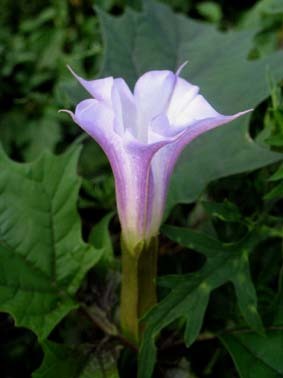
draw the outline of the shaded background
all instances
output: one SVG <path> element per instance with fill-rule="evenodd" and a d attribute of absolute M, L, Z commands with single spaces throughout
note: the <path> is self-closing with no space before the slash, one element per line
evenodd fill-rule
<path fill-rule="evenodd" d="M 65 0 L 43 1 L 24 0 L 16 1 L 2 0 L 0 16 L 0 141 L 9 156 L 17 161 L 30 161 L 38 157 L 44 148 L 57 153 L 64 151 L 68 145 L 81 135 L 80 131 L 68 118 L 57 113 L 59 109 L 73 107 L 73 79 L 66 68 L 66 64 L 73 66 L 82 76 L 95 77 L 99 72 L 103 51 L 101 32 L 94 8 L 95 5 L 114 15 L 122 14 L 127 5 L 138 11 L 141 7 L 139 0 L 129 1 L 105 0 L 95 1 Z M 258 29 L 253 57 L 262 56 L 283 46 L 283 32 L 282 13 L 255 10 L 254 6 L 267 1 L 205 1 L 163 0 L 175 10 L 196 19 L 214 24 L 221 30 L 238 29 L 245 23 Z M 84 235 L 88 235 L 91 226 L 115 206 L 113 179 L 106 158 L 94 142 L 85 141 L 78 172 L 84 177 L 80 206 Z M 14 327 L 12 319 L 5 314 L 0 314 L 0 376 L 4 378 L 27 378 L 41 364 L 42 352 L 35 336 L 29 331 Z M 204 352 L 199 344 L 190 350 L 189 355 L 193 361 L 193 371 L 200 377 L 233 377 L 237 375 L 230 358 L 214 340 L 208 341 Z M 258 198 L 254 196 L 254 184 L 260 186 L 262 172 L 222 180 L 218 185 L 212 185 L 210 190 L 216 200 L 229 196 L 231 201 L 238 201 L 236 197 L 245 185 L 244 201 L 240 203 L 241 210 L 249 215 L 258 211 L 261 191 Z M 233 295 L 230 287 L 225 287 L 218 295 L 213 297 L 214 305 L 222 311 L 226 298 Z M 176 208 L 172 216 L 172 221 L 184 216 L 185 212 L 193 208 Z M 162 261 L 161 269 L 165 273 L 170 272 L 172 262 L 169 256 Z M 268 103 L 262 103 L 255 117 L 261 118 L 266 114 Z M 220 235 L 225 239 L 231 230 L 223 228 L 221 222 L 217 220 Z M 258 122 L 251 124 L 251 136 L 257 136 L 259 129 Z M 60 333 L 69 332 L 67 326 L 52 336 L 54 340 L 63 339 Z M 202 262 L 200 256 L 193 256 L 192 264 L 196 269 Z M 283 132 L 282 125 L 274 131 L 278 139 L 282 140 Z M 280 258 L 275 253 L 271 270 L 280 263 Z M 216 323 L 221 314 L 216 313 L 211 320 L 209 314 L 207 321 Z M 280 242 L 276 240 L 274 246 L 267 245 L 272 251 L 278 251 Z M 194 208 L 194 217 L 193 222 L 198 222 L 198 210 Z M 271 147 L 282 152 L 282 145 L 271 145 Z M 117 227 L 114 223 L 113 228 L 118 236 Z M 176 353 L 186 353 L 182 350 L 176 349 Z M 255 264 L 262 265 L 264 261 L 260 261 Z M 188 259 L 184 254 L 179 258 Z M 95 215 L 91 211 L 95 206 Z M 72 318 L 66 322 L 72 324 Z M 91 159 L 95 153 L 96 160 Z M 233 312 L 232 308 L 224 309 Z"/>

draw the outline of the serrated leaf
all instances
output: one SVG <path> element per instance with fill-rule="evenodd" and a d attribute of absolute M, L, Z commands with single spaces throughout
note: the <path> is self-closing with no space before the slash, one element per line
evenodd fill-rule
<path fill-rule="evenodd" d="M 272 72 L 275 82 L 283 78 L 283 52 L 279 51 L 259 60 L 248 61 L 247 57 L 251 48 L 256 31 L 251 30 L 239 31 L 219 32 L 215 27 L 174 14 L 168 7 L 151 1 L 144 1 L 144 9 L 141 14 L 128 10 L 120 17 L 114 17 L 98 11 L 103 32 L 105 47 L 105 55 L 100 77 L 108 76 L 123 77 L 132 85 L 142 73 L 152 69 L 170 69 L 174 71 L 185 61 L 190 61 L 182 72 L 182 76 L 200 87 L 203 95 L 220 111 L 227 114 L 254 107 L 268 97 L 269 91 L 266 79 L 267 67 Z M 227 126 L 217 129 L 203 135 L 188 146 L 183 153 L 176 167 L 171 183 L 167 205 L 168 209 L 179 203 L 188 203 L 194 201 L 209 182 L 218 178 L 255 169 L 282 159 L 282 155 L 258 146 L 248 135 L 248 116 Z"/>
<path fill-rule="evenodd" d="M 171 293 L 149 312 L 145 319 L 146 326 L 140 354 L 140 365 L 139 378 L 150 378 L 155 360 L 156 349 L 154 340 L 162 329 L 177 319 L 182 318 L 186 319 L 185 336 L 185 342 L 188 347 L 194 342 L 200 330 L 211 291 L 227 282 L 232 282 L 235 289 L 238 302 L 242 315 L 251 328 L 262 333 L 263 329 L 262 323 L 257 311 L 257 296 L 250 275 L 249 268 L 248 253 L 264 236 L 255 232 L 248 235 L 244 239 L 237 243 L 226 245 L 206 235 L 181 228 L 171 226 L 167 226 L 162 229 L 166 236 L 184 246 L 195 250 L 205 255 L 207 259 L 205 264 L 201 270 L 195 273 L 181 276 L 169 276 L 161 279 L 161 284 L 172 288 Z"/>
<path fill-rule="evenodd" d="M 57 344 L 53 342 L 47 341 L 43 345 L 43 349 L 45 354 L 43 362 L 41 366 L 37 371 L 33 373 L 32 378 L 53 378 L 57 377 L 64 378 L 119 378 L 119 377 L 115 361 L 110 353 L 105 353 L 95 354 L 90 346 L 82 346 L 72 347 L 65 345 Z"/>
<path fill-rule="evenodd" d="M 101 252 L 83 242 L 81 236 L 81 227 L 76 205 L 80 183 L 76 170 L 79 153 L 79 148 L 70 150 L 59 157 L 46 152 L 36 162 L 25 164 L 19 164 L 8 159 L 2 150 L 0 153 L 0 311 L 9 312 L 15 319 L 17 325 L 29 328 L 35 332 L 41 340 L 45 338 L 61 319 L 71 310 L 77 307 L 74 296 L 85 274 L 99 260 Z"/>
<path fill-rule="evenodd" d="M 274 330 L 268 332 L 265 336 L 261 336 L 251 333 L 241 333 L 222 336 L 220 338 L 232 357 L 236 367 L 241 378 L 278 378 L 283 376 L 283 361 L 282 357 L 283 353 L 283 330 Z"/>

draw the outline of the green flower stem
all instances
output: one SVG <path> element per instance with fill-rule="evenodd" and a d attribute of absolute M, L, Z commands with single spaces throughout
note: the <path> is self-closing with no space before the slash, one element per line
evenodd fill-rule
<path fill-rule="evenodd" d="M 138 345 L 142 329 L 139 323 L 139 319 L 156 303 L 156 283 L 157 267 L 158 239 L 153 237 L 148 244 L 145 243 L 137 249 L 135 251 L 129 250 L 128 246 L 122 241 L 122 277 L 121 304 L 120 315 L 122 332 L 130 341 Z"/>

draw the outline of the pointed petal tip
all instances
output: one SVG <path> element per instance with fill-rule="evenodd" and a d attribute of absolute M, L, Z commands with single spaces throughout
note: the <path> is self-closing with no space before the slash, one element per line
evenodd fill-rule
<path fill-rule="evenodd" d="M 239 111 L 236 115 L 235 113 L 235 117 L 238 117 L 244 115 L 253 111 L 254 111 L 254 108 L 251 108 L 244 111 L 240 112 Z"/>
<path fill-rule="evenodd" d="M 242 116 L 252 112 L 253 111 L 255 110 L 253 108 L 249 108 L 251 109 L 248 109 L 244 111 L 239 112 L 232 115 L 224 115 L 220 113 L 220 117 L 223 117 L 227 119 L 230 119 L 231 121 L 236 119 Z"/>
<path fill-rule="evenodd" d="M 74 113 L 72 111 L 64 109 L 60 109 L 59 111 L 58 109 L 58 113 L 65 113 L 69 114 L 72 118 L 73 120 L 74 118 Z"/>
<path fill-rule="evenodd" d="M 184 67 L 188 64 L 188 60 L 185 61 L 185 62 L 181 64 L 181 66 L 177 69 L 176 74 L 178 76 L 179 76 Z"/>
<path fill-rule="evenodd" d="M 248 109 L 242 112 L 243 114 L 248 113 L 254 111 L 254 108 L 249 108 L 251 109 Z"/>
<path fill-rule="evenodd" d="M 79 80 L 80 78 L 79 77 L 71 67 L 68 63 L 66 66 L 67 68 L 76 79 Z"/>

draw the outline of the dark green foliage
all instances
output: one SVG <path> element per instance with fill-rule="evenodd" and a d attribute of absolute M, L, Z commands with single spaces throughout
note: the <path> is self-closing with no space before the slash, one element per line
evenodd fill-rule
<path fill-rule="evenodd" d="M 0 154 L 0 311 L 0 378 L 136 378 L 233 378 L 275 378 L 283 376 L 283 297 L 282 230 L 283 166 L 283 108 L 282 97 L 283 63 L 282 0 L 267 0 L 242 2 L 167 0 L 158 3 L 151 0 L 87 0 L 17 1 L 2 0 L 0 16 L 0 61 L 1 99 L 0 139 L 2 147 Z M 132 86 L 139 75 L 150 69 L 175 69 L 186 60 L 190 61 L 181 75 L 200 87 L 201 91 L 217 110 L 227 114 L 254 107 L 254 113 L 231 124 L 202 136 L 185 149 L 176 167 L 170 186 L 165 225 L 161 228 L 158 288 L 159 302 L 142 320 L 145 332 L 139 353 L 119 332 L 119 300 L 120 268 L 119 224 L 116 213 L 114 183 L 109 164 L 101 149 L 78 129 L 66 115 L 56 113 L 61 108 L 72 109 L 79 100 L 87 96 L 65 68 L 68 63 L 83 77 L 122 76 Z"/>
<path fill-rule="evenodd" d="M 0 164 L 1 213 L 0 217 L 1 233 L 0 256 L 1 263 L 0 310 L 10 312 L 15 319 L 17 325 L 30 328 L 42 339 L 46 338 L 51 331 L 64 316 L 77 306 L 74 296 L 86 272 L 100 259 L 101 251 L 90 247 L 81 241 L 80 222 L 75 207 L 79 186 L 79 180 L 76 175 L 76 168 L 79 151 L 78 147 L 75 151 L 70 151 L 59 157 L 46 153 L 33 163 L 20 164 L 10 161 L 1 151 Z"/>
<path fill-rule="evenodd" d="M 40 369 L 33 374 L 32 378 L 46 378 L 57 376 L 61 378 L 119 378 L 114 356 L 110 354 L 103 354 L 95 353 L 95 350 L 91 348 L 91 346 L 87 345 L 74 348 L 50 342 L 45 342 L 43 345 L 43 349 L 45 353 L 45 358 Z"/>

